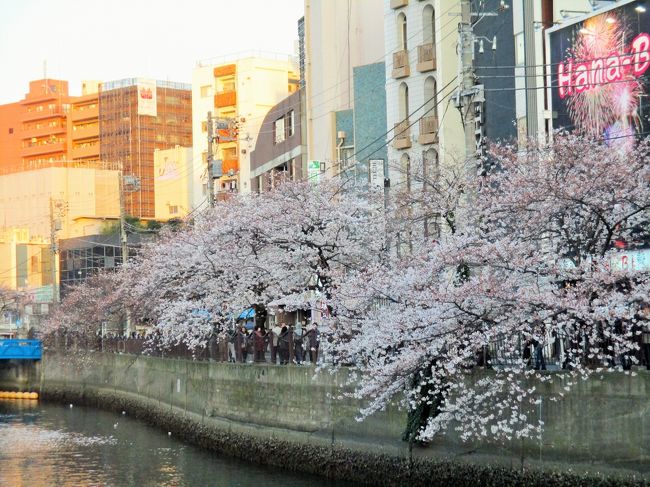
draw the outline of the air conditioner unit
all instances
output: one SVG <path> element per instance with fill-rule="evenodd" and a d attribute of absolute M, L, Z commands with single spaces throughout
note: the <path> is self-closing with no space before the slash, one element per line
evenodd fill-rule
<path fill-rule="evenodd" d="M 247 150 L 246 149 L 242 149 L 241 152 L 242 154 L 246 154 L 247 152 Z"/>
<path fill-rule="evenodd" d="M 239 122 L 244 123 L 246 122 L 246 118 L 244 117 L 240 117 Z"/>

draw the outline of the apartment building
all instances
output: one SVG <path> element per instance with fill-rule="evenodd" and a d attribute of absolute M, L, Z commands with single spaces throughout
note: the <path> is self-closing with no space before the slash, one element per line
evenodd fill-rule
<path fill-rule="evenodd" d="M 440 164 L 452 164 L 465 158 L 464 133 L 459 111 L 455 108 L 453 98 L 457 91 L 458 58 L 456 52 L 460 6 L 459 0 L 386 0 L 384 4 L 386 63 L 386 100 L 389 135 L 388 158 L 389 174 L 392 186 L 407 183 L 406 175 L 415 171 L 433 171 Z"/>
<path fill-rule="evenodd" d="M 215 122 L 214 160 L 222 160 L 223 176 L 215 180 L 216 199 L 227 197 L 230 192 L 251 192 L 251 170 L 250 153 L 254 149 L 263 119 L 271 108 L 299 88 L 299 75 L 295 60 L 288 56 L 265 53 L 242 53 L 218 59 L 200 62 L 194 70 L 192 81 L 193 151 L 192 188 L 194 208 L 205 204 L 207 194 L 207 157 L 208 141 L 207 116 L 210 112 Z"/>

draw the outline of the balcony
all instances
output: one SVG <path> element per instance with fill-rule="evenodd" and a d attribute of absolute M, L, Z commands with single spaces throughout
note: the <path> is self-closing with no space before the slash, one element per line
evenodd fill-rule
<path fill-rule="evenodd" d="M 99 138 L 99 125 L 97 124 L 92 126 L 81 126 L 73 127 L 71 134 L 71 138 L 74 140 L 78 140 L 88 138 Z"/>
<path fill-rule="evenodd" d="M 21 148 L 21 157 L 30 157 L 34 156 L 54 153 L 65 152 L 66 150 L 66 144 L 63 140 L 62 142 L 57 142 L 41 144 L 36 144 Z"/>
<path fill-rule="evenodd" d="M 79 147 L 73 147 L 71 152 L 72 160 L 81 159 L 85 159 L 92 158 L 99 159 L 99 144 L 94 144 L 89 146 Z"/>
<path fill-rule="evenodd" d="M 54 135 L 64 133 L 66 130 L 65 124 L 63 123 L 57 126 L 53 127 L 48 125 L 47 124 L 39 128 L 31 128 L 23 129 L 21 133 L 21 138 L 24 139 L 38 138 L 46 136 Z"/>
<path fill-rule="evenodd" d="M 433 144 L 438 142 L 438 120 L 437 116 L 427 116 L 429 117 L 424 117 L 420 120 L 419 127 L 418 143 L 424 145 L 429 144 Z"/>
<path fill-rule="evenodd" d="M 408 119 L 394 125 L 395 138 L 393 142 L 393 147 L 396 149 L 405 149 L 411 147 L 411 141 L 409 123 Z"/>
<path fill-rule="evenodd" d="M 390 7 L 393 9 L 395 9 L 403 7 L 408 5 L 408 0 L 391 0 L 390 3 Z"/>
<path fill-rule="evenodd" d="M 410 75 L 410 71 L 408 55 L 408 50 L 401 50 L 393 53 L 393 61 L 392 78 L 397 79 L 405 77 Z"/>
<path fill-rule="evenodd" d="M 431 71 L 436 69 L 436 60 L 434 52 L 434 47 L 433 43 L 430 43 L 418 46 L 418 55 L 417 72 L 426 72 Z"/>
<path fill-rule="evenodd" d="M 73 122 L 81 120 L 92 119 L 97 119 L 99 116 L 99 110 L 98 105 L 93 106 L 89 106 L 75 107 L 70 111 L 70 117 Z"/>
<path fill-rule="evenodd" d="M 223 159 L 222 169 L 223 173 L 224 174 L 228 174 L 228 172 L 232 170 L 235 173 L 237 173 L 239 169 L 239 162 L 237 158 L 232 158 L 230 159 Z"/>
<path fill-rule="evenodd" d="M 236 91 L 232 90 L 230 91 L 225 91 L 215 94 L 214 99 L 214 104 L 215 108 L 221 108 L 225 107 L 236 106 L 237 100 Z"/>
<path fill-rule="evenodd" d="M 49 108 L 45 108 L 42 110 L 35 110 L 24 112 L 20 115 L 20 120 L 23 122 L 35 121 L 37 120 L 51 118 L 57 116 L 63 116 L 64 114 L 62 107 L 56 107 L 51 109 Z"/>
<path fill-rule="evenodd" d="M 224 65 L 215 67 L 213 70 L 213 74 L 215 78 L 226 76 L 234 75 L 236 72 L 236 65 L 234 64 L 227 64 L 229 65 Z"/>

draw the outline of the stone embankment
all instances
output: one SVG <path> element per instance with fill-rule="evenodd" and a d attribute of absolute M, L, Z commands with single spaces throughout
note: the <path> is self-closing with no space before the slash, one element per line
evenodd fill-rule
<path fill-rule="evenodd" d="M 39 365 L 5 364 L 0 368 L 0 389 L 38 391 L 43 399 L 122 411 L 208 449 L 260 463 L 376 485 L 524 485 L 641 485 L 643 476 L 650 471 L 650 420 L 645 419 L 650 408 L 650 374 L 640 373 L 635 377 L 614 373 L 577 384 L 561 403 L 547 400 L 552 385 L 540 385 L 541 407 L 536 411 L 545 424 L 543 438 L 502 444 L 466 444 L 451 434 L 425 447 L 410 447 L 399 440 L 405 425 L 405 413 L 394 406 L 361 422 L 355 420 L 360 404 L 354 398 L 339 398 L 345 390 L 346 372 L 315 374 L 313 367 L 252 365 L 187 361 L 128 355 L 95 353 L 75 356 L 47 353 Z"/>

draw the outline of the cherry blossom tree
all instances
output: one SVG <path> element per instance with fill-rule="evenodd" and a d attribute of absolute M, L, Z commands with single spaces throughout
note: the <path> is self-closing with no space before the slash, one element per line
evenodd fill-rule
<path fill-rule="evenodd" d="M 530 376 L 546 382 L 557 377 L 534 370 L 533 365 L 542 368 L 542 345 L 549 343 L 568 372 L 561 377 L 566 387 L 595 372 L 614 367 L 627 369 L 634 362 L 640 326 L 648 322 L 649 273 L 624 271 L 612 265 L 617 245 L 642 240 L 648 222 L 650 170 L 647 141 L 641 142 L 632 153 L 623 154 L 595 141 L 572 135 L 558 135 L 550 147 L 532 143 L 522 150 L 508 146 L 493 146 L 490 156 L 491 170 L 466 172 L 463 184 L 452 185 L 463 193 L 463 198 L 442 198 L 455 203 L 451 209 L 455 215 L 437 239 L 418 239 L 399 255 L 348 275 L 348 280 L 338 288 L 331 305 L 335 310 L 329 349 L 336 364 L 351 364 L 355 370 L 356 396 L 367 401 L 362 417 L 384 408 L 391 401 L 398 400 L 412 411 L 405 439 L 425 441 L 448 428 L 456 428 L 463 438 L 486 436 L 509 439 L 534 435 L 541 425 L 531 419 L 531 412 L 539 397 Z M 403 198 L 421 202 L 423 215 L 433 192 L 446 193 L 438 181 L 430 180 L 417 189 L 412 186 Z M 476 374 L 477 363 L 495 369 L 489 374 Z M 435 198 L 431 202 L 432 214 L 440 213 Z"/>
<path fill-rule="evenodd" d="M 194 224 L 180 231 L 164 233 L 161 238 L 145 246 L 135 264 L 130 266 L 124 284 L 133 318 L 154 323 L 165 343 L 183 342 L 192 347 L 202 345 L 209 336 L 228 327 L 230 321 L 244 309 L 253 307 L 261 312 L 270 302 L 290 310 L 309 308 L 322 299 L 328 300 L 350 270 L 362 268 L 381 258 L 384 241 L 383 209 L 380 195 L 360 195 L 343 190 L 339 181 L 323 181 L 316 187 L 307 182 L 284 182 L 269 192 L 240 196 L 218 204 L 195 218 Z"/>

